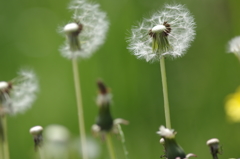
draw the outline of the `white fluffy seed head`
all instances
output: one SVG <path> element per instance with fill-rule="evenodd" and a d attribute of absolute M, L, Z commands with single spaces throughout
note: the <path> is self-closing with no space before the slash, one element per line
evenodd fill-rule
<path fill-rule="evenodd" d="M 175 138 L 176 132 L 172 129 L 165 128 L 164 126 L 160 126 L 159 131 L 156 133 L 163 137 L 168 139 L 172 139 Z"/>
<path fill-rule="evenodd" d="M 240 56 L 240 36 L 238 36 L 234 38 L 229 41 L 228 46 L 228 52 L 236 54 L 238 56 Z"/>
<path fill-rule="evenodd" d="M 187 8 L 183 5 L 179 4 L 175 5 L 165 5 L 163 9 L 159 11 L 154 14 L 149 18 L 145 18 L 138 26 L 134 26 L 131 31 L 131 35 L 128 39 L 129 44 L 128 49 L 138 58 L 142 59 L 146 59 L 146 61 L 158 61 L 160 56 L 169 56 L 175 58 L 183 55 L 189 47 L 191 42 L 195 37 L 195 24 L 193 16 L 189 12 Z M 152 49 L 152 37 L 148 35 L 149 31 L 159 25 L 163 25 L 166 21 L 170 26 L 171 30 L 167 37 L 168 40 L 171 47 L 172 48 L 160 54 L 154 53 Z"/>
<path fill-rule="evenodd" d="M 65 44 L 60 50 L 63 56 L 69 59 L 78 58 L 89 58 L 99 47 L 101 45 L 104 43 L 109 24 L 106 13 L 102 11 L 101 10 L 99 5 L 94 3 L 90 3 L 85 0 L 73 0 L 69 8 L 74 11 L 73 20 L 83 25 L 83 28 L 81 32 L 78 36 L 81 47 L 81 50 L 73 51 L 71 51 L 70 47 L 67 40 Z"/>
<path fill-rule="evenodd" d="M 38 82 L 37 78 L 35 74 L 32 70 L 21 70 L 20 72 L 19 70 L 18 76 L 11 81 L 12 85 L 11 87 L 12 87 L 7 93 L 3 93 L 1 96 L 3 108 L 2 113 L 14 115 L 18 113 L 22 113 L 24 112 L 31 107 L 36 98 L 36 92 L 37 94 L 39 88 L 38 86 Z"/>
<path fill-rule="evenodd" d="M 43 128 L 42 126 L 35 126 L 33 127 L 29 130 L 29 131 L 31 135 L 35 136 L 41 134 L 42 134 Z"/>
<path fill-rule="evenodd" d="M 210 139 L 205 143 L 209 146 L 213 144 L 218 144 L 219 142 L 220 141 L 216 138 L 211 138 L 213 139 Z"/>
<path fill-rule="evenodd" d="M 79 28 L 79 26 L 75 23 L 70 23 L 66 25 L 65 25 L 63 29 L 63 30 L 66 34 L 74 32 L 78 30 Z"/>

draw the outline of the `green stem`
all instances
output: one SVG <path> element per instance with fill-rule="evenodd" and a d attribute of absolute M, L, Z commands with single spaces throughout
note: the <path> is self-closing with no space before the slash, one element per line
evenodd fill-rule
<path fill-rule="evenodd" d="M 3 148 L 4 136 L 3 129 L 2 116 L 0 116 L 0 159 L 4 159 L 4 153 Z"/>
<path fill-rule="evenodd" d="M 4 154 L 3 149 L 3 145 L 2 144 L 3 142 L 0 138 L 0 159 L 4 159 L 3 156 L 3 152 Z"/>
<path fill-rule="evenodd" d="M 116 158 L 113 146 L 111 138 L 111 134 L 109 133 L 107 133 L 106 138 L 107 145 L 109 153 L 111 159 L 116 159 Z"/>
<path fill-rule="evenodd" d="M 128 159 L 128 153 L 125 143 L 125 137 L 123 132 L 121 128 L 121 125 L 120 124 L 116 125 L 118 126 L 119 133 L 120 135 L 123 148 L 124 154 L 125 154 L 125 158 Z"/>
<path fill-rule="evenodd" d="M 77 59 L 73 58 L 72 61 L 73 72 L 75 88 L 76 98 L 77 102 L 78 114 L 79 125 L 80 137 L 82 149 L 82 155 L 83 159 L 88 159 L 87 150 L 87 143 L 85 129 L 84 121 L 84 117 L 82 101 L 81 90 L 80 85 L 79 74 L 77 62 Z"/>
<path fill-rule="evenodd" d="M 7 130 L 7 118 L 5 114 L 2 118 L 1 116 L 2 123 L 3 135 L 2 133 L 3 139 L 2 143 L 3 147 L 2 145 L 3 149 L 3 153 L 4 159 L 10 159 L 9 154 L 9 147 L 8 143 Z"/>
<path fill-rule="evenodd" d="M 45 159 L 45 155 L 44 150 L 41 146 L 40 148 L 39 146 L 38 151 L 40 159 Z"/>
<path fill-rule="evenodd" d="M 166 127 L 169 129 L 171 129 L 170 112 L 169 105 L 168 95 L 167 82 L 166 72 L 165 65 L 165 60 L 163 56 L 161 56 L 160 59 L 160 67 L 161 71 L 162 83 L 163 91 L 164 105 L 165 117 L 166 123 Z"/>
<path fill-rule="evenodd" d="M 238 59 L 240 63 L 240 56 L 235 53 L 234 53 L 237 58 L 238 58 Z"/>

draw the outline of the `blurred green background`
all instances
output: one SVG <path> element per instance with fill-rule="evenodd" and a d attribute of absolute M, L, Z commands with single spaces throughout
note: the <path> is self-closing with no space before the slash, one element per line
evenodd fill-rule
<path fill-rule="evenodd" d="M 187 153 L 191 152 L 197 154 L 200 159 L 211 158 L 206 142 L 209 139 L 215 137 L 219 139 L 223 148 L 223 153 L 220 158 L 240 157 L 239 147 L 240 143 L 240 123 L 229 123 L 224 110 L 224 103 L 227 95 L 234 92 L 240 84 L 240 63 L 233 54 L 226 54 L 226 43 L 232 38 L 240 34 L 240 21 L 239 0 L 203 0 L 199 1 L 187 0 L 175 0 L 175 2 L 185 4 L 194 16 L 197 24 L 195 40 L 185 56 L 178 59 L 166 61 L 168 81 L 172 127 L 178 132 L 177 140 Z M 51 124 L 60 124 L 66 126 L 74 137 L 78 136 L 78 123 L 71 65 L 71 61 L 63 58 L 58 51 L 65 39 L 57 33 L 57 28 L 70 21 L 71 13 L 67 8 L 70 0 L 49 0 L 45 1 L 39 0 L 1 0 L 0 11 L 0 46 L 1 50 L 0 63 L 0 80 L 9 80 L 16 76 L 16 72 L 23 67 L 29 67 L 34 69 L 39 78 L 40 90 L 38 97 L 32 108 L 25 113 L 14 116 L 8 118 L 8 131 L 11 159 L 26 159 L 31 158 L 34 150 L 32 138 L 29 133 L 29 128 L 36 125 L 47 126 Z M 130 159 L 157 159 L 163 154 L 162 147 L 159 143 L 160 138 L 156 133 L 160 125 L 165 125 L 160 71 L 158 63 L 148 63 L 143 60 L 139 60 L 127 50 L 126 38 L 129 34 L 132 25 L 148 16 L 153 12 L 161 8 L 164 3 L 173 2 L 165 0 L 99 0 L 102 10 L 107 12 L 111 24 L 107 36 L 105 44 L 89 59 L 79 61 L 83 100 L 87 134 L 91 137 L 91 126 L 94 122 L 98 111 L 94 101 L 97 94 L 96 79 L 101 78 L 111 88 L 113 95 L 112 113 L 115 118 L 120 117 L 130 121 L 130 125 L 122 127 L 125 133 L 126 141 Z M 115 136 L 113 140 L 118 158 L 124 158 L 120 140 Z M 103 147 L 99 159 L 109 159 L 106 149 L 106 145 L 96 138 L 96 142 Z"/>

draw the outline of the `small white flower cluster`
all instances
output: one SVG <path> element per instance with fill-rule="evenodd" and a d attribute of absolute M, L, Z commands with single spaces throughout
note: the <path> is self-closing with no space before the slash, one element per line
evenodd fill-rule
<path fill-rule="evenodd" d="M 71 4 L 69 8 L 74 11 L 73 19 L 77 24 L 81 24 L 83 28 L 82 28 L 81 32 L 78 37 L 81 46 L 80 50 L 73 51 L 71 50 L 68 42 L 66 42 L 64 47 L 61 48 L 62 55 L 67 58 L 70 59 L 81 57 L 82 58 L 87 58 L 91 56 L 91 54 L 97 50 L 99 46 L 103 44 L 105 40 L 106 34 L 109 26 L 109 22 L 108 22 L 106 13 L 100 10 L 99 5 L 97 4 L 86 2 L 86 0 L 74 0 Z"/>
<path fill-rule="evenodd" d="M 228 52 L 236 54 L 238 56 L 240 56 L 240 36 L 238 36 L 234 38 L 229 41 L 228 46 Z"/>
<path fill-rule="evenodd" d="M 176 132 L 172 129 L 165 128 L 164 126 L 160 126 L 159 131 L 156 133 L 163 137 L 168 139 L 172 139 L 175 138 Z"/>
<path fill-rule="evenodd" d="M 188 9 L 183 6 L 185 5 L 176 4 L 178 5 L 165 5 L 163 10 L 153 14 L 151 18 L 145 18 L 139 25 L 132 28 L 132 32 L 131 37 L 127 40 L 129 41 L 129 45 L 128 49 L 135 55 L 139 58 L 143 58 L 147 61 L 155 61 L 159 60 L 160 56 L 165 56 L 178 57 L 183 55 L 190 45 L 190 42 L 194 40 L 195 34 L 195 24 L 193 16 L 189 13 Z M 163 31 L 164 28 L 167 29 L 164 33 L 166 34 L 168 42 L 161 40 L 170 45 L 169 49 L 166 49 L 161 52 L 154 52 L 152 48 L 153 37 L 149 36 L 149 31 L 160 32 L 158 31 Z M 159 47 L 165 47 L 164 45 Z"/>
<path fill-rule="evenodd" d="M 2 86 L 7 84 L 7 88 L 5 85 L 4 89 L 0 89 L 1 104 L 2 106 L 1 114 L 10 114 L 14 115 L 25 111 L 29 108 L 30 108 L 33 102 L 35 101 L 36 97 L 36 93 L 38 90 L 38 81 L 36 76 L 33 71 L 25 70 L 23 70 L 18 73 L 18 77 L 14 79 L 10 82 L 0 82 L 0 86 L 1 84 Z"/>

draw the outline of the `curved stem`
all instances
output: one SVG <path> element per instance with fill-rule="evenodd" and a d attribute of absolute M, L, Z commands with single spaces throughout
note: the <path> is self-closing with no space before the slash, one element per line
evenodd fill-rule
<path fill-rule="evenodd" d="M 107 145 L 109 153 L 111 159 L 116 159 L 116 158 L 113 146 L 111 138 L 111 134 L 109 133 L 107 133 L 106 138 Z"/>
<path fill-rule="evenodd" d="M 125 137 L 120 124 L 117 125 L 121 139 L 122 144 L 124 153 L 126 159 L 128 159 L 128 153 L 125 143 Z"/>
<path fill-rule="evenodd" d="M 3 128 L 2 133 L 3 133 L 2 136 L 3 137 L 2 141 L 3 153 L 4 159 L 10 159 L 9 152 L 9 147 L 7 133 L 7 118 L 5 114 L 2 118 L 1 116 L 2 124 L 2 130 Z"/>
<path fill-rule="evenodd" d="M 82 149 L 82 155 L 83 159 L 88 159 L 87 150 L 87 143 L 85 131 L 84 118 L 83 108 L 82 101 L 81 90 L 80 85 L 79 74 L 77 62 L 77 59 L 73 58 L 75 59 L 72 59 L 73 74 L 74 78 L 75 90 L 77 103 L 78 113 L 79 125 L 80 137 Z"/>
<path fill-rule="evenodd" d="M 165 117 L 166 123 L 166 127 L 169 129 L 171 129 L 170 112 L 169 103 L 168 96 L 167 81 L 166 73 L 165 64 L 165 60 L 163 56 L 161 56 L 160 59 L 160 67 L 161 71 L 162 83 L 163 91 L 164 105 Z"/>

